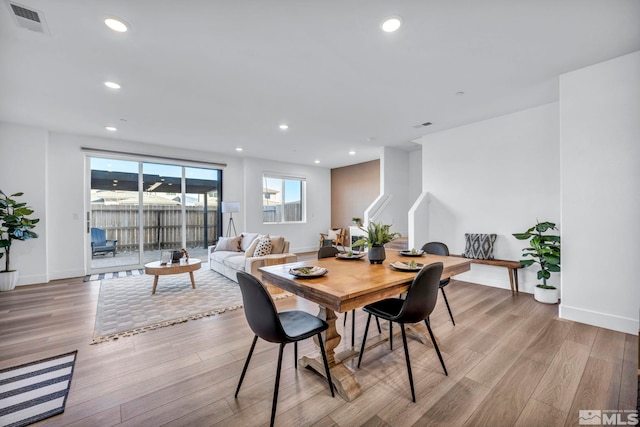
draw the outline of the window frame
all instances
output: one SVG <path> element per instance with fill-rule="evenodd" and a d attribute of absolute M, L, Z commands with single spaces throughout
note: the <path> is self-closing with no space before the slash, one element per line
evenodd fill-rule
<path fill-rule="evenodd" d="M 262 179 L 262 207 L 262 221 L 263 225 L 276 224 L 294 224 L 305 223 L 307 222 L 306 217 L 306 178 L 298 176 L 295 176 L 272 172 L 263 172 Z M 266 189 L 268 189 L 267 184 L 267 179 L 276 179 L 281 181 L 281 186 L 280 190 L 282 195 L 280 204 L 275 206 L 280 206 L 280 214 L 276 221 L 265 221 L 264 214 Z M 285 182 L 287 180 L 292 181 L 296 181 L 300 183 L 300 206 L 301 212 L 300 214 L 301 220 L 289 221 L 285 220 L 285 211 L 284 206 L 286 206 L 285 199 L 286 199 Z"/>

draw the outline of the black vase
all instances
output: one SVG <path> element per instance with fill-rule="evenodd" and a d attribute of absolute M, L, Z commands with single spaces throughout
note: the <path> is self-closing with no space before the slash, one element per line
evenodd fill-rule
<path fill-rule="evenodd" d="M 368 253 L 368 257 L 371 264 L 382 264 L 382 262 L 386 259 L 386 255 L 384 246 L 380 245 L 374 245 L 369 249 Z"/>

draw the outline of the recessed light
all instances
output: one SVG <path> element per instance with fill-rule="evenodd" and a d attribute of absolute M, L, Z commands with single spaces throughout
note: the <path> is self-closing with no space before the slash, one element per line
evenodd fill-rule
<path fill-rule="evenodd" d="M 107 18 L 104 22 L 108 27 L 114 31 L 122 33 L 127 31 L 128 30 L 128 26 L 121 20 L 114 18 Z"/>
<path fill-rule="evenodd" d="M 388 32 L 394 32 L 398 30 L 402 24 L 402 20 L 398 16 L 394 16 L 386 19 L 382 22 L 381 27 L 383 31 Z"/>
<path fill-rule="evenodd" d="M 347 154 L 351 155 L 355 155 L 357 153 L 353 150 L 352 150 Z"/>
<path fill-rule="evenodd" d="M 290 127 L 286 124 L 280 124 L 279 127 L 282 130 L 286 130 Z"/>
<path fill-rule="evenodd" d="M 316 164 L 319 164 L 320 162 L 320 160 L 314 160 L 315 165 Z"/>
<path fill-rule="evenodd" d="M 462 91 L 460 91 L 455 93 L 457 94 L 455 95 L 459 96 L 463 96 L 465 93 Z"/>
<path fill-rule="evenodd" d="M 243 148 L 241 147 L 236 147 L 235 150 L 239 152 L 242 152 L 243 150 Z"/>
<path fill-rule="evenodd" d="M 103 84 L 109 88 L 114 89 L 119 89 L 122 87 L 117 83 L 109 81 L 105 81 L 107 82 L 103 82 L 105 83 Z"/>
<path fill-rule="evenodd" d="M 105 126 L 105 129 L 111 132 L 113 132 L 117 131 L 117 128 L 112 126 Z"/>

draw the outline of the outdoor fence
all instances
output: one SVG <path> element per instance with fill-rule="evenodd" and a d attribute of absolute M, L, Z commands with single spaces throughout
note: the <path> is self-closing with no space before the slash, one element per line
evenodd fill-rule
<path fill-rule="evenodd" d="M 119 252 L 138 251 L 141 237 L 144 245 L 144 250 L 173 249 L 180 249 L 182 245 L 182 220 L 181 205 L 145 205 L 142 212 L 143 220 L 143 235 L 140 236 L 138 206 L 134 205 L 112 205 L 92 204 L 92 227 L 100 228 L 105 230 L 107 239 L 118 239 L 117 246 Z M 213 244 L 217 241 L 217 209 L 209 209 L 206 214 L 207 222 L 208 239 L 205 243 L 205 214 L 202 206 L 186 206 L 186 240 L 187 248 L 206 247 Z"/>

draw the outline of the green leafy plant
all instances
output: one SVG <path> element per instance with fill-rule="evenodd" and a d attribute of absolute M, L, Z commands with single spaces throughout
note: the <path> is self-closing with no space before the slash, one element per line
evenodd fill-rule
<path fill-rule="evenodd" d="M 553 286 L 547 285 L 546 281 L 550 278 L 552 272 L 561 272 L 561 237 L 557 235 L 543 234 L 550 230 L 557 230 L 555 223 L 547 222 L 540 222 L 523 233 L 514 233 L 513 236 L 519 240 L 529 240 L 529 247 L 523 249 L 523 257 L 532 257 L 526 259 L 520 260 L 520 264 L 525 268 L 534 264 L 539 264 L 540 269 L 537 273 L 537 278 L 543 281 L 542 285 L 538 284 L 537 287 L 548 289 L 557 289 Z"/>
<path fill-rule="evenodd" d="M 368 233 L 352 244 L 352 246 L 362 246 L 367 245 L 368 249 L 374 246 L 381 246 L 401 236 L 399 233 L 395 233 L 390 232 L 391 225 L 385 225 L 378 223 L 370 222 L 367 228 L 359 227 L 362 231 Z"/>
<path fill-rule="evenodd" d="M 357 217 L 353 217 L 352 219 L 353 223 L 357 225 L 361 224 L 361 218 Z"/>
<path fill-rule="evenodd" d="M 0 248 L 4 252 L 0 252 L 0 259 L 6 255 L 5 262 L 5 269 L 1 272 L 6 272 L 10 271 L 10 251 L 13 240 L 18 240 L 22 241 L 39 237 L 35 232 L 31 231 L 40 220 L 29 218 L 33 211 L 26 203 L 17 201 L 13 198 L 21 197 L 24 193 L 20 192 L 8 196 L 0 189 Z"/>

